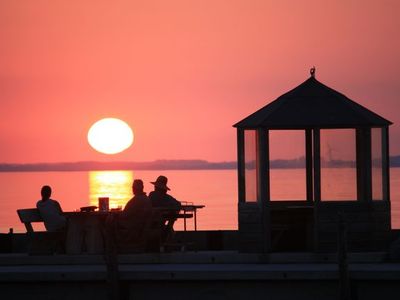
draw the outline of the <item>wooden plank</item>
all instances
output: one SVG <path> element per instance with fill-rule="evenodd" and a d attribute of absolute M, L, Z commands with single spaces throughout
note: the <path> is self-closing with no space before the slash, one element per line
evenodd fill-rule
<path fill-rule="evenodd" d="M 390 214 L 385 212 L 385 213 L 378 212 L 378 213 L 358 213 L 345 214 L 345 220 L 349 223 L 368 223 L 373 225 L 377 223 L 389 224 L 390 222 L 390 217 L 389 219 Z M 318 221 L 322 224 L 325 223 L 337 223 L 337 217 L 334 216 L 336 215 L 321 215 Z"/>
<path fill-rule="evenodd" d="M 33 227 L 31 223 L 36 222 L 43 222 L 43 220 L 37 208 L 29 208 L 27 209 L 18 209 L 17 212 L 21 222 L 24 223 L 26 229 L 28 233 L 33 233 L 34 231 Z"/>
<path fill-rule="evenodd" d="M 37 208 L 30 208 L 26 209 L 18 209 L 17 212 L 21 222 L 24 223 L 30 222 L 28 223 L 35 222 L 43 222 L 43 220 Z"/>
<path fill-rule="evenodd" d="M 352 214 L 352 216 L 347 216 L 346 214 L 345 218 L 348 224 L 360 223 L 361 224 L 370 224 L 370 226 L 378 228 L 383 227 L 390 229 L 391 224 L 390 215 L 380 215 L 376 216 L 372 215 L 361 215 L 363 214 L 358 215 Z M 320 216 L 320 219 L 317 220 L 319 225 L 322 226 L 333 223 L 333 224 L 337 224 L 337 219 L 338 218 L 333 215 L 329 216 Z"/>
<path fill-rule="evenodd" d="M 357 212 L 364 211 L 368 212 L 373 211 L 390 211 L 390 203 L 383 201 L 373 201 L 369 203 L 354 201 L 323 201 L 316 204 L 318 212 L 322 214 L 326 212 L 331 213 L 335 211 L 350 212 Z"/>
<path fill-rule="evenodd" d="M 380 232 L 389 231 L 390 229 L 390 224 L 388 223 L 381 223 L 377 222 L 375 223 L 371 223 L 356 222 L 350 223 L 346 222 L 346 225 L 349 232 Z M 337 226 L 337 223 L 333 222 L 329 223 L 320 223 L 319 226 L 319 231 L 317 232 L 334 232 L 336 231 L 335 226 Z"/>
<path fill-rule="evenodd" d="M 352 207 L 356 208 L 360 210 L 374 210 L 372 211 L 379 210 L 387 210 L 389 206 L 389 204 L 383 201 L 375 201 L 368 203 L 351 201 L 347 202 L 330 202 L 326 205 L 329 207 L 330 206 L 336 206 L 346 208 L 352 208 Z"/>

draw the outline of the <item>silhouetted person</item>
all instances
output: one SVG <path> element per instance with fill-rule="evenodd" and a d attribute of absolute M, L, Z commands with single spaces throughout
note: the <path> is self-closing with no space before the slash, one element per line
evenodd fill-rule
<path fill-rule="evenodd" d="M 167 177 L 160 175 L 155 182 L 151 182 L 154 186 L 154 190 L 148 195 L 156 212 L 160 213 L 160 221 L 158 226 L 162 225 L 161 226 L 161 242 L 167 242 L 173 239 L 174 233 L 173 226 L 176 220 L 174 214 L 178 212 L 181 207 L 181 203 L 173 197 L 167 193 L 170 189 L 167 185 L 168 180 Z M 164 209 L 168 209 L 168 211 L 161 211 Z"/>
<path fill-rule="evenodd" d="M 62 210 L 60 205 L 57 201 L 50 198 L 52 191 L 50 186 L 45 185 L 41 189 L 41 193 L 42 199 L 37 202 L 36 206 L 40 214 L 43 219 L 46 230 L 52 232 L 61 231 L 65 230 L 66 224 L 66 218 L 62 214 Z"/>
<path fill-rule="evenodd" d="M 129 219 L 143 216 L 150 213 L 152 208 L 151 202 L 144 191 L 143 181 L 139 179 L 135 179 L 132 185 L 132 190 L 134 197 L 129 200 L 124 209 L 123 212 L 124 217 Z"/>
<path fill-rule="evenodd" d="M 158 208 L 177 208 L 175 209 L 179 210 L 181 206 L 181 203 L 173 197 L 167 193 L 170 189 L 167 185 L 168 180 L 167 177 L 160 175 L 155 182 L 151 182 L 154 186 L 154 191 L 152 191 L 149 195 L 149 197 L 152 203 L 153 207 Z"/>
<path fill-rule="evenodd" d="M 139 179 L 135 179 L 132 185 L 132 190 L 134 197 L 129 200 L 119 218 L 118 225 L 118 235 L 117 240 L 120 251 L 125 252 L 139 252 L 145 250 L 148 237 L 143 234 L 147 234 L 146 230 L 149 231 L 152 213 L 152 204 L 144 191 L 143 181 Z"/>

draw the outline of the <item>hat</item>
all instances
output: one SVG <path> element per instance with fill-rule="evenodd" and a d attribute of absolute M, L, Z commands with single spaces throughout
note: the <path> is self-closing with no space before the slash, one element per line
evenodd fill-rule
<path fill-rule="evenodd" d="M 155 185 L 156 187 L 161 188 L 166 190 L 170 190 L 171 189 L 167 187 L 167 181 L 168 181 L 167 177 L 160 175 L 155 182 L 151 182 L 151 184 Z"/>

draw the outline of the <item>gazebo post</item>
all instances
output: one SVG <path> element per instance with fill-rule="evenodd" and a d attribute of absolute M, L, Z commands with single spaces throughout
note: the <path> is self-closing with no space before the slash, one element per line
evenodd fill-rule
<path fill-rule="evenodd" d="M 305 132 L 305 152 L 306 174 L 306 199 L 309 204 L 312 204 L 314 198 L 313 195 L 313 164 L 312 157 L 313 159 L 312 144 L 312 129 L 306 129 Z"/>
<path fill-rule="evenodd" d="M 389 202 L 390 202 L 390 175 L 389 154 L 389 127 L 385 126 L 382 130 L 382 180 L 383 196 L 383 200 Z"/>
<path fill-rule="evenodd" d="M 238 128 L 237 131 L 237 159 L 238 169 L 237 167 L 238 173 L 238 195 L 239 203 L 241 203 L 245 202 L 245 177 L 244 172 L 245 168 L 244 149 L 244 130 Z"/>
<path fill-rule="evenodd" d="M 315 203 L 314 208 L 314 214 L 313 216 L 314 220 L 314 224 L 313 237 L 314 247 L 313 247 L 315 251 L 319 251 L 319 224 L 318 219 L 319 221 L 319 216 L 318 207 L 321 200 L 321 178 L 320 147 L 320 128 L 314 128 L 312 137 L 313 143 L 313 184 L 313 198 Z"/>
<path fill-rule="evenodd" d="M 264 129 L 257 129 L 257 197 L 261 212 L 261 217 L 263 236 L 263 247 L 264 252 L 270 252 L 271 248 L 271 232 L 270 211 L 269 186 L 270 182 L 269 177 L 269 154 L 268 135 L 268 131 Z"/>
<path fill-rule="evenodd" d="M 357 201 L 368 202 L 372 202 L 372 186 L 371 163 L 371 129 L 362 127 L 356 129 L 356 155 L 357 177 Z"/>
<path fill-rule="evenodd" d="M 314 147 L 313 160 L 313 168 L 314 174 L 313 178 L 314 192 L 314 201 L 317 203 L 321 201 L 321 173 L 320 152 L 320 129 L 318 128 L 314 128 L 313 131 L 313 143 Z"/>

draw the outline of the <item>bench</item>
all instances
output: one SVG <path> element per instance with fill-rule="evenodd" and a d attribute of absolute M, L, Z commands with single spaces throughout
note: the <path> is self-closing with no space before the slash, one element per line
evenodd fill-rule
<path fill-rule="evenodd" d="M 26 209 L 18 209 L 17 213 L 21 222 L 25 225 L 28 245 L 28 253 L 31 255 L 52 254 L 57 251 L 62 251 L 62 244 L 65 238 L 65 233 L 63 232 L 34 231 L 32 223 L 42 223 L 44 222 L 37 208 L 30 208 Z"/>

